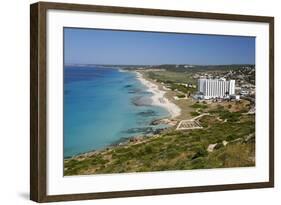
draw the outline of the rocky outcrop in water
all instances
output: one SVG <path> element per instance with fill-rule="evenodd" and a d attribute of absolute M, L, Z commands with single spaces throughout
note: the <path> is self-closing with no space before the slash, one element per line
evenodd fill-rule
<path fill-rule="evenodd" d="M 151 105 L 152 101 L 150 98 L 141 96 L 136 96 L 138 97 L 135 97 L 132 99 L 132 103 L 136 106 L 144 106 Z"/>
<path fill-rule="evenodd" d="M 145 134 L 153 133 L 153 128 L 151 127 L 142 127 L 140 128 L 131 128 L 127 130 L 123 131 L 123 133 L 130 134 L 140 133 Z"/>
<path fill-rule="evenodd" d="M 157 116 L 157 113 L 155 111 L 151 110 L 145 110 L 147 111 L 143 111 L 136 114 L 143 117 L 145 117 Z"/>

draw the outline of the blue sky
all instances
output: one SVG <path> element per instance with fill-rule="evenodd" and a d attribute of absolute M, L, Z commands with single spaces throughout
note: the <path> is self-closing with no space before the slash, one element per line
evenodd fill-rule
<path fill-rule="evenodd" d="M 165 64 L 187 64 L 208 65 L 231 64 L 255 64 L 255 37 L 206 35 L 182 34 L 169 33 L 149 32 L 116 31 L 112 30 L 66 28 L 64 28 L 64 56 L 66 64 L 72 64 L 76 63 L 85 64 L 146 64 L 150 65 Z"/>

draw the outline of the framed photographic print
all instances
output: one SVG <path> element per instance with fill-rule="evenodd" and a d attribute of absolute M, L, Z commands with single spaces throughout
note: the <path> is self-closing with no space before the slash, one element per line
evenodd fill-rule
<path fill-rule="evenodd" d="M 39 2 L 31 5 L 30 33 L 31 91 L 31 150 L 30 185 L 31 199 L 38 202 L 108 198 L 243 189 L 274 187 L 274 18 L 270 17 L 133 8 Z"/>

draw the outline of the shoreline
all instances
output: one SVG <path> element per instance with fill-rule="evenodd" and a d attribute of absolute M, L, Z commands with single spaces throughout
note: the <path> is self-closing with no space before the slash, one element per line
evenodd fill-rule
<path fill-rule="evenodd" d="M 181 110 L 177 105 L 173 103 L 164 96 L 167 92 L 168 91 L 161 90 L 158 85 L 144 78 L 143 74 L 137 71 L 133 71 L 136 73 L 136 77 L 146 88 L 147 86 L 147 91 L 153 94 L 150 98 L 152 102 L 151 101 L 151 105 L 161 107 L 167 110 L 170 115 L 168 118 L 164 119 L 159 119 L 155 121 L 167 120 L 169 121 L 164 124 L 169 124 L 171 120 L 181 115 Z M 120 141 L 120 142 L 115 144 L 111 144 L 103 148 L 84 152 L 69 156 L 64 157 L 64 160 L 67 160 L 75 158 L 77 159 L 85 157 L 89 157 L 115 148 L 121 146 L 133 144 L 137 143 L 141 143 L 145 141 L 147 139 L 154 136 L 157 136 L 157 134 L 153 134 L 153 135 L 149 137 L 147 136 L 132 136 Z M 132 72 L 121 69 L 118 69 L 119 72 Z"/>
<path fill-rule="evenodd" d="M 160 89 L 159 90 L 159 86 L 144 78 L 143 74 L 135 70 L 137 78 L 143 85 L 147 87 L 147 91 L 152 93 L 153 94 L 151 97 L 152 102 L 151 105 L 162 107 L 167 110 L 170 114 L 172 119 L 177 117 L 180 116 L 181 112 L 181 109 L 175 104 L 170 101 L 164 96 L 166 93 L 167 92 Z"/>
<path fill-rule="evenodd" d="M 81 153 L 71 156 L 64 157 L 63 160 L 66 161 L 74 159 L 81 159 L 89 157 L 92 157 L 100 154 L 109 152 L 117 148 L 130 146 L 144 143 L 150 140 L 150 139 L 159 137 L 159 134 L 153 134 L 155 135 L 147 136 L 138 136 L 130 137 L 121 142 L 120 142 L 116 144 L 112 144 L 106 147 L 101 149 L 93 150 Z"/>
<path fill-rule="evenodd" d="M 160 135 L 158 134 L 163 131 L 167 129 L 168 128 L 161 128 L 157 130 L 160 131 L 160 132 L 155 131 L 150 134 L 152 135 L 142 135 L 132 136 L 124 138 L 121 138 L 117 141 L 103 148 L 97 149 L 93 149 L 88 151 L 75 154 L 71 156 L 69 156 L 63 157 L 64 160 L 77 159 L 85 157 L 90 157 L 101 153 L 106 152 L 119 147 L 128 146 L 137 144 L 142 143 L 146 141 L 156 137 Z"/>

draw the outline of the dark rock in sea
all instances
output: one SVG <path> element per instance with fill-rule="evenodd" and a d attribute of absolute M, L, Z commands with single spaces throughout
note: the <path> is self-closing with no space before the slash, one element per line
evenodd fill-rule
<path fill-rule="evenodd" d="M 149 95 L 153 94 L 152 93 L 147 91 L 143 91 L 141 92 L 140 93 L 140 94 Z"/>
<path fill-rule="evenodd" d="M 132 103 L 136 106 L 141 106 L 139 102 L 141 97 L 142 96 L 139 96 L 132 98 Z"/>
<path fill-rule="evenodd" d="M 128 93 L 133 94 L 137 93 L 141 93 L 142 90 L 141 89 L 133 88 L 129 90 Z"/>
<path fill-rule="evenodd" d="M 132 128 L 125 131 L 123 131 L 123 133 L 130 134 L 134 134 L 139 133 L 146 134 L 153 133 L 153 131 L 152 127 L 144 127 L 140 128 Z"/>
<path fill-rule="evenodd" d="M 134 85 L 128 84 L 130 85 L 125 85 L 124 88 L 130 88 Z"/>
<path fill-rule="evenodd" d="M 160 120 L 158 119 L 154 120 L 149 124 L 152 125 L 157 125 L 161 124 L 161 118 Z"/>
<path fill-rule="evenodd" d="M 136 96 L 138 97 L 134 97 L 132 100 L 132 103 L 136 106 L 146 106 L 151 105 L 152 101 L 150 98 L 143 96 Z"/>
<path fill-rule="evenodd" d="M 162 129 L 158 129 L 154 130 L 153 134 L 159 134 L 165 130 L 165 128 L 160 128 Z"/>
<path fill-rule="evenodd" d="M 140 93 L 144 90 L 137 88 L 135 88 L 134 85 L 130 84 L 128 84 L 122 87 L 128 90 L 128 93 L 132 94 L 139 93 Z"/>
<path fill-rule="evenodd" d="M 157 113 L 155 111 L 151 110 L 145 110 L 147 111 L 143 111 L 136 114 L 143 117 L 157 116 Z"/>

